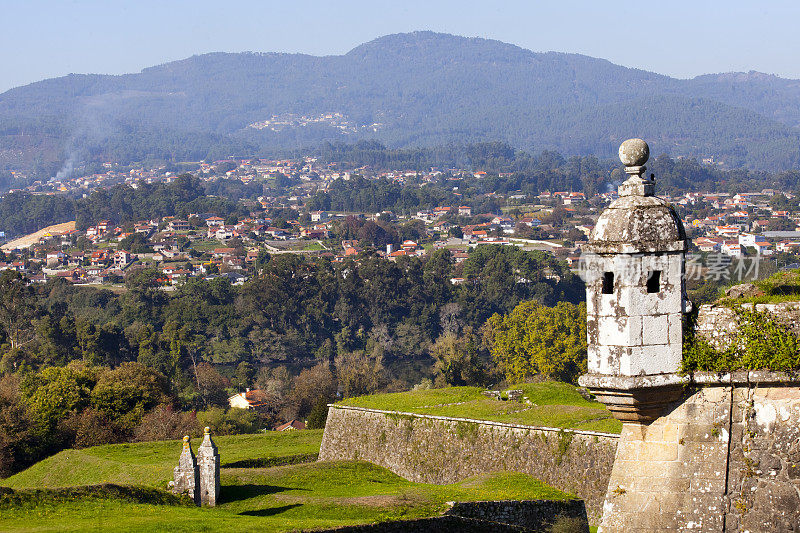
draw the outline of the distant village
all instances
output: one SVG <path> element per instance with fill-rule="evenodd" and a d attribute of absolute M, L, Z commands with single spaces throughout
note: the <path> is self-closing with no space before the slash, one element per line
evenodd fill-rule
<path fill-rule="evenodd" d="M 192 173 L 206 181 L 229 179 L 246 183 L 286 176 L 300 182 L 281 196 L 263 196 L 253 203 L 249 216 L 226 220 L 217 213 L 193 213 L 185 219 L 167 217 L 122 226 L 103 220 L 84 230 L 46 232 L 22 245 L 4 244 L 5 260 L 0 262 L 0 270 L 11 269 L 23 272 L 35 283 L 56 277 L 78 284 L 118 284 L 133 265 L 159 269 L 163 275 L 160 281 L 168 289 L 190 278 L 224 278 L 239 285 L 256 273 L 260 254 L 319 254 L 337 262 L 356 257 L 366 249 L 392 262 L 403 256 L 423 256 L 441 248 L 448 248 L 456 265 L 467 259 L 470 248 L 488 244 L 504 245 L 546 251 L 576 267 L 597 215 L 618 195 L 612 190 L 587 198 L 583 192 L 547 191 L 537 195 L 489 193 L 504 205 L 500 213 L 477 213 L 468 205 L 445 205 L 412 213 L 351 213 L 311 210 L 306 206 L 314 192 L 325 191 L 336 180 L 350 180 L 354 175 L 420 184 L 452 179 L 455 190 L 463 177 L 484 178 L 488 172 L 459 169 L 431 169 L 425 172 L 411 171 L 372 172 L 367 167 L 343 170 L 336 164 L 318 164 L 317 159 L 308 157 L 295 160 L 227 159 L 210 163 L 193 163 Z M 800 208 L 792 193 L 767 189 L 759 192 L 738 193 L 687 193 L 666 199 L 677 205 L 691 240 L 693 253 L 731 259 L 750 256 L 783 258 L 784 266 L 794 264 L 792 257 L 800 248 Z M 106 162 L 107 172 L 35 183 L 24 190 L 36 194 L 88 194 L 97 189 L 123 184 L 136 188 L 142 183 L 170 182 L 179 176 L 163 167 L 122 169 Z M 401 225 L 416 220 L 425 227 L 417 239 L 405 239 L 378 249 L 353 239 L 337 240 L 334 225 L 349 217 Z M 296 216 L 277 225 L 267 214 L 273 209 L 290 209 Z M 456 285 L 464 280 L 455 276 L 451 281 Z"/>

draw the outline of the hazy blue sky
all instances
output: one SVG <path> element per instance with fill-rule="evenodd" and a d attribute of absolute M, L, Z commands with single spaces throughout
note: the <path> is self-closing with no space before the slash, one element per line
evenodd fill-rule
<path fill-rule="evenodd" d="M 580 53 L 676 77 L 688 77 L 711 72 L 756 70 L 800 79 L 800 1 L 661 1 L 655 2 L 567 1 L 520 1 L 418 0 L 387 1 L 333 0 L 329 1 L 145 0 L 0 0 L 0 91 L 31 82 L 70 73 L 131 73 L 152 65 L 211 51 L 266 51 L 297 52 L 318 55 L 341 54 L 363 42 L 391 33 L 426 30 L 497 39 L 536 51 L 560 51 Z"/>

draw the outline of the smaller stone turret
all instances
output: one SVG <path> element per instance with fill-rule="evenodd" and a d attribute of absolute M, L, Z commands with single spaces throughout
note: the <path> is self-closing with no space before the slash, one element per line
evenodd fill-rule
<path fill-rule="evenodd" d="M 183 448 L 179 460 L 179 465 L 174 468 L 174 478 L 170 485 L 173 492 L 180 494 L 186 493 L 192 498 L 196 505 L 200 505 L 199 478 L 200 480 L 198 465 L 194 454 L 190 448 L 190 436 L 184 436 L 183 441 Z"/>
<path fill-rule="evenodd" d="M 204 439 L 198 450 L 197 457 L 197 461 L 199 472 L 199 494 L 201 505 L 215 506 L 220 493 L 220 458 L 217 447 L 211 438 L 209 426 L 204 428 Z"/>

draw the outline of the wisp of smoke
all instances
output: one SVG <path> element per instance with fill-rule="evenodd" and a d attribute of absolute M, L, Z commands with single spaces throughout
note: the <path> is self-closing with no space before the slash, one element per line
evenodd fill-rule
<path fill-rule="evenodd" d="M 71 136 L 65 147 L 66 159 L 61 168 L 51 180 L 59 180 L 71 177 L 75 170 L 76 165 L 82 160 L 89 156 L 93 146 L 97 146 L 112 135 L 115 129 L 115 113 L 121 101 L 131 96 L 124 93 L 107 93 L 89 97 L 85 99 L 74 115 L 74 128 Z"/>
<path fill-rule="evenodd" d="M 51 181 L 56 180 L 60 180 L 65 179 L 71 177 L 72 173 L 74 170 L 74 165 L 77 160 L 77 154 L 75 151 L 71 151 L 67 159 L 64 163 L 61 168 L 56 174 L 55 178 L 51 179 Z"/>

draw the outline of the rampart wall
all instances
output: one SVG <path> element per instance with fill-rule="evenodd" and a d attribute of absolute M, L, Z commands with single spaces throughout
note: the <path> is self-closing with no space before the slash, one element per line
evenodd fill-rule
<path fill-rule="evenodd" d="M 589 533 L 584 502 L 580 500 L 556 501 L 538 500 L 528 501 L 499 501 L 455 502 L 442 516 L 419 519 L 394 521 L 373 524 L 335 528 L 323 533 L 438 533 L 449 531 L 464 533 L 506 533 L 551 531 L 554 526 L 563 530 L 578 533 Z"/>
<path fill-rule="evenodd" d="M 736 316 L 729 306 L 708 304 L 700 306 L 697 317 L 696 328 L 696 333 L 709 341 L 715 347 L 719 349 L 727 348 L 737 335 L 739 327 L 737 323 Z M 783 302 L 777 303 L 755 304 L 755 310 L 762 312 L 767 312 L 774 316 L 778 321 L 783 323 L 796 333 L 800 334 L 800 302 Z M 743 304 L 751 308 L 753 304 Z"/>
<path fill-rule="evenodd" d="M 630 423 L 624 424 L 605 503 L 601 530 L 605 533 L 625 533 L 687 530 L 707 532 L 739 531 L 787 532 L 800 530 L 800 389 L 792 377 L 784 374 L 751 371 L 729 374 L 696 373 L 684 397 L 669 407 L 664 414 L 649 425 Z"/>
<path fill-rule="evenodd" d="M 452 483 L 478 474 L 501 471 L 513 471 L 526 473 L 556 488 L 573 493 L 584 500 L 590 522 L 598 523 L 618 442 L 618 435 L 595 432 L 536 427 L 466 419 L 404 413 L 335 405 L 331 404 L 320 452 L 320 460 L 365 460 L 384 467 L 411 481 L 441 484 Z"/>

